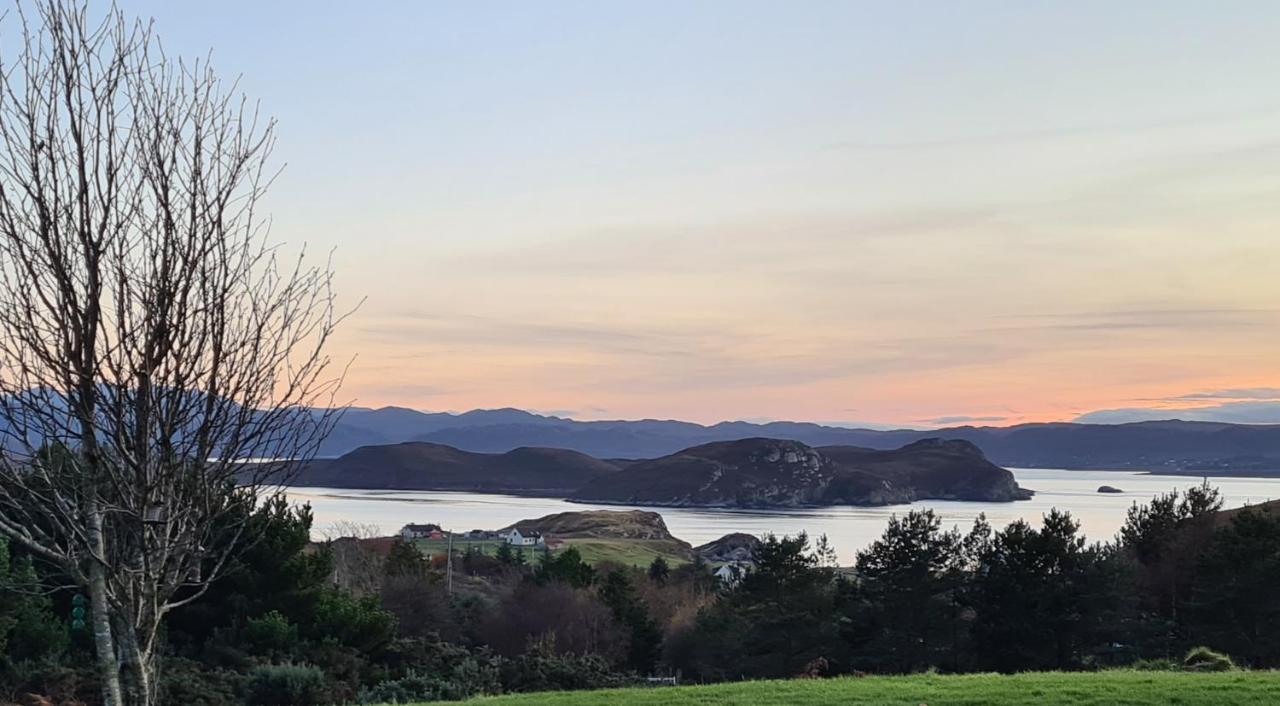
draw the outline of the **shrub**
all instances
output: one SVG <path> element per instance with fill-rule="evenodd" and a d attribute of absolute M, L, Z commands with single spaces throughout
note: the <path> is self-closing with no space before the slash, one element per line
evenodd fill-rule
<path fill-rule="evenodd" d="M 328 702 L 328 697 L 324 672 L 315 666 L 286 663 L 286 664 L 259 666 L 252 671 L 249 678 L 248 703 L 254 706 L 317 706 Z"/>
<path fill-rule="evenodd" d="M 239 695 L 243 692 L 246 676 L 229 670 L 211 668 L 192 660 L 180 658 L 167 658 L 162 663 L 159 686 L 162 698 L 161 703 L 182 704 L 186 706 L 238 706 L 244 702 Z"/>
<path fill-rule="evenodd" d="M 499 693 L 501 689 L 496 663 L 483 657 L 466 656 L 442 671 L 433 673 L 412 672 L 398 679 L 385 680 L 372 687 L 361 689 L 356 700 L 363 704 L 394 704 L 438 701 L 456 701 L 482 695 Z"/>
<path fill-rule="evenodd" d="M 608 661 L 595 654 L 562 654 L 557 652 L 553 639 L 542 639 L 532 643 L 528 651 L 506 662 L 502 668 L 502 682 L 507 691 L 522 692 L 594 689 L 612 688 L 626 685 L 631 678 L 612 669 Z"/>
<path fill-rule="evenodd" d="M 1130 665 L 1130 668 L 1136 671 L 1177 671 L 1181 669 L 1181 665 L 1172 660 L 1162 658 L 1158 659 L 1145 659 L 1139 660 Z"/>
<path fill-rule="evenodd" d="M 288 619 L 278 611 L 273 610 L 260 617 L 248 620 L 245 631 L 245 639 L 253 648 L 261 653 L 269 653 L 273 651 L 285 651 L 291 648 L 298 640 L 298 632 L 297 627 L 290 623 Z"/>
<path fill-rule="evenodd" d="M 448 694 L 451 687 L 438 677 L 419 674 L 411 674 L 403 678 L 384 681 L 372 687 L 362 689 L 357 696 L 357 701 L 362 704 L 404 704 L 452 699 Z"/>
<path fill-rule="evenodd" d="M 74 667 L 48 659 L 39 659 L 5 664 L 0 659 L 0 703 L 7 703 L 5 695 L 29 693 L 45 695 L 56 703 L 73 703 L 90 702 L 101 695 L 97 672 L 93 665 Z"/>
<path fill-rule="evenodd" d="M 314 607 L 311 625 L 303 630 L 307 637 L 318 640 L 332 637 L 342 644 L 364 652 L 373 650 L 384 645 L 394 637 L 396 629 L 395 618 L 383 608 L 377 595 L 357 598 L 339 590 L 330 589 L 319 592 Z"/>
<path fill-rule="evenodd" d="M 1194 671 L 1213 672 L 1231 671 L 1236 668 L 1232 660 L 1228 655 L 1214 651 L 1206 647 L 1194 647 L 1189 651 L 1183 661 L 1184 668 Z"/>

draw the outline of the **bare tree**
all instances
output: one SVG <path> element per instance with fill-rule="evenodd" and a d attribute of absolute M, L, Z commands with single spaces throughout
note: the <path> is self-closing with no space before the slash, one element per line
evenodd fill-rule
<path fill-rule="evenodd" d="M 389 547 L 393 539 L 386 536 L 377 525 L 345 521 L 339 521 L 332 524 L 322 535 L 331 550 L 333 561 L 333 572 L 331 578 L 334 584 L 356 596 L 378 594 L 384 577 L 385 547 Z"/>
<path fill-rule="evenodd" d="M 166 56 L 148 24 L 132 22 L 113 8 L 101 22 L 92 20 L 84 0 L 40 0 L 36 11 L 11 13 L 0 37 L 0 434 L 0 531 L 72 578 L 90 598 L 93 634 L 107 705 L 155 703 L 159 631 L 166 613 L 199 597 L 251 538 L 250 512 L 307 456 L 335 421 L 333 397 L 341 376 L 333 373 L 322 349 L 338 321 L 329 267 L 309 267 L 302 256 L 285 259 L 267 240 L 266 223 L 256 209 L 272 175 L 266 169 L 275 125 L 212 73 L 205 62 L 185 63 Z"/>

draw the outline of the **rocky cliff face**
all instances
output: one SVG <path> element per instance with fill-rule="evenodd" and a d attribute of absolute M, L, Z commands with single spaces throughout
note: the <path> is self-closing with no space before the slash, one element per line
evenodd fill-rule
<path fill-rule="evenodd" d="M 889 485 L 882 493 L 889 498 L 888 502 L 909 502 L 921 499 L 988 501 L 1004 502 L 1031 498 L 1032 493 L 1018 486 L 1011 472 L 990 462 L 975 444 L 961 440 L 924 439 L 891 451 L 886 451 L 842 446 L 822 447 L 817 450 L 830 457 L 847 475 L 880 479 Z"/>
<path fill-rule="evenodd" d="M 742 533 L 731 533 L 711 542 L 694 548 L 694 552 L 705 561 L 714 564 L 736 562 L 754 562 L 756 551 L 760 544 L 760 539 L 753 535 Z"/>
<path fill-rule="evenodd" d="M 748 439 L 697 446 L 670 456 L 629 466 L 627 470 L 591 481 L 571 497 L 576 500 L 670 506 L 765 508 L 829 505 L 885 505 L 927 499 L 1010 501 L 1029 498 L 1031 493 L 1017 485 L 1011 473 L 990 463 L 974 445 L 963 441 L 923 440 L 890 452 L 852 447 L 827 447 L 816 449 L 798 442 L 770 439 Z"/>

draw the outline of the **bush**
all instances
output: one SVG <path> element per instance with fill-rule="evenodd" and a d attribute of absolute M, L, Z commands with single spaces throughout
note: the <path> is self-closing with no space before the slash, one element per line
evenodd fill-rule
<path fill-rule="evenodd" d="M 424 675 L 412 674 L 403 678 L 383 681 L 372 687 L 361 689 L 357 697 L 358 704 L 402 704 L 443 700 L 441 696 L 441 685 L 438 679 Z"/>
<path fill-rule="evenodd" d="M 355 695 L 359 703 L 406 703 L 442 700 L 463 700 L 476 696 L 502 693 L 499 668 L 503 660 L 484 649 L 473 651 L 452 643 L 423 640 L 400 640 L 389 647 L 387 666 L 391 669 L 372 681 L 378 682 L 373 686 L 362 689 Z"/>
<path fill-rule="evenodd" d="M 557 654 L 553 638 L 533 642 L 528 651 L 506 662 L 502 668 L 502 681 L 506 691 L 517 692 L 551 691 L 613 688 L 623 686 L 633 680 L 628 676 L 614 671 L 608 661 L 597 655 Z"/>
<path fill-rule="evenodd" d="M 319 592 L 311 615 L 312 624 L 304 630 L 311 639 L 320 640 L 332 637 L 342 644 L 364 652 L 371 651 L 386 644 L 395 636 L 396 626 L 394 617 L 383 608 L 378 596 L 366 596 L 360 599 L 339 590 L 329 589 Z"/>
<path fill-rule="evenodd" d="M 239 695 L 243 692 L 246 676 L 232 671 L 212 668 L 192 660 L 180 658 L 169 658 L 162 661 L 160 679 L 161 703 L 182 704 L 189 706 L 239 706 L 244 702 Z"/>
<path fill-rule="evenodd" d="M 403 678 L 384 681 L 372 687 L 363 689 L 359 693 L 357 701 L 362 704 L 403 704 L 450 700 L 467 697 L 472 694 L 457 694 L 457 686 L 439 677 L 420 674 L 411 674 Z"/>
<path fill-rule="evenodd" d="M 277 611 L 273 610 L 260 617 L 249 619 L 245 629 L 245 638 L 249 645 L 261 654 L 266 654 L 276 651 L 286 651 L 293 647 L 298 640 L 298 631 L 296 626 L 292 625 L 284 615 Z"/>
<path fill-rule="evenodd" d="M 93 665 L 75 667 L 47 659 L 41 659 L 5 664 L 0 659 L 0 703 L 7 703 L 5 696 L 28 693 L 44 695 L 55 703 L 70 703 L 91 702 L 101 695 L 97 672 Z"/>
<path fill-rule="evenodd" d="M 250 674 L 248 692 L 248 703 L 254 706 L 317 706 L 328 702 L 325 676 L 322 670 L 314 666 L 287 663 L 278 665 L 266 665 L 255 668 Z"/>
<path fill-rule="evenodd" d="M 1183 667 L 1191 671 L 1214 672 L 1221 672 L 1235 670 L 1235 664 L 1229 656 L 1202 646 L 1193 648 L 1189 651 L 1183 661 Z"/>
<path fill-rule="evenodd" d="M 438 674 L 411 673 L 401 678 L 383 681 L 372 687 L 363 689 L 358 694 L 357 701 L 362 704 L 395 704 L 437 701 L 451 701 L 464 700 L 477 696 L 501 692 L 497 669 L 492 663 L 467 656 L 446 672 Z"/>

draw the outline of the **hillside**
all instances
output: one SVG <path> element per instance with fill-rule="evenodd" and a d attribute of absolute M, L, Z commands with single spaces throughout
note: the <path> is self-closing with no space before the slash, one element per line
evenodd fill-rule
<path fill-rule="evenodd" d="M 523 520 L 512 526 L 523 531 L 536 531 L 559 538 L 582 538 L 680 541 L 671 535 L 661 515 L 655 512 L 633 510 L 629 511 L 589 511 L 557 513 L 539 518 Z"/>
<path fill-rule="evenodd" d="M 825 446 L 817 449 L 851 475 L 855 473 L 882 479 L 896 486 L 915 489 L 916 499 L 924 498 L 950 500 L 1007 501 L 1029 498 L 1030 493 L 1018 487 L 1011 473 L 987 460 L 980 449 L 972 443 L 960 440 L 925 439 L 892 451 L 843 446 Z"/>
<path fill-rule="evenodd" d="M 1280 500 L 1273 500 L 1255 505 L 1247 505 L 1243 507 L 1221 510 L 1215 513 L 1214 522 L 1214 527 L 1222 527 L 1229 523 L 1231 519 L 1240 514 L 1247 511 L 1268 514 L 1280 513 Z"/>
<path fill-rule="evenodd" d="M 558 513 L 534 519 L 523 520 L 512 525 L 524 532 L 535 531 L 564 542 L 577 550 L 586 563 L 595 564 L 605 562 L 645 568 L 655 559 L 660 557 L 673 567 L 693 561 L 694 553 L 690 544 L 673 536 L 659 513 L 636 510 L 625 511 L 583 511 Z"/>
<path fill-rule="evenodd" d="M 520 448 L 501 454 L 475 453 L 437 444 L 413 442 L 389 445 L 361 447 L 337 459 L 313 461 L 299 474 L 292 485 L 349 488 L 423 490 L 467 490 L 471 491 L 562 494 L 570 492 L 592 480 L 617 472 L 617 466 L 574 451 L 542 448 Z"/>
<path fill-rule="evenodd" d="M 1030 492 L 1019 488 L 1009 472 L 990 463 L 975 446 L 963 441 L 924 440 L 891 452 L 847 447 L 816 449 L 795 441 L 758 438 L 696 446 L 665 457 L 633 464 L 624 471 L 595 479 L 570 497 L 582 501 L 664 506 L 761 508 L 848 504 L 855 505 L 879 505 L 910 502 L 927 498 L 1008 501 L 1030 497 Z"/>
<path fill-rule="evenodd" d="M 832 703 L 851 706 L 1022 706 L 1033 703 L 1042 706 L 1163 706 L 1170 703 L 1185 706 L 1264 706 L 1280 702 L 1280 673 L 1267 671 L 1219 673 L 1104 671 L 1100 672 L 939 675 L 761 681 L 669 688 L 643 688 L 513 695 L 472 700 L 468 704 L 500 706 L 611 706 L 748 706 L 774 704 L 793 706 L 825 706 Z"/>
<path fill-rule="evenodd" d="M 997 465 L 1031 468 L 1189 470 L 1199 474 L 1280 476 L 1280 425 L 1248 425 L 1208 422 L 1158 421 L 1110 425 L 1067 423 L 1026 424 L 1007 427 L 960 426 L 926 431 L 857 429 L 793 422 L 754 423 L 726 422 L 707 426 L 674 420 L 580 421 L 510 409 L 478 410 L 461 414 L 427 413 L 400 408 L 350 409 L 321 448 L 322 456 L 339 456 L 361 446 L 420 440 L 481 453 L 503 453 L 523 446 L 572 449 L 599 458 L 650 459 L 670 455 L 686 448 L 716 442 L 761 437 L 798 441 L 810 446 L 850 446 L 888 450 L 930 437 L 961 439 L 975 444 Z"/>
<path fill-rule="evenodd" d="M 720 538 L 694 548 L 694 552 L 705 561 L 712 564 L 734 562 L 753 561 L 757 549 L 762 541 L 756 536 L 744 533 L 731 533 Z"/>

